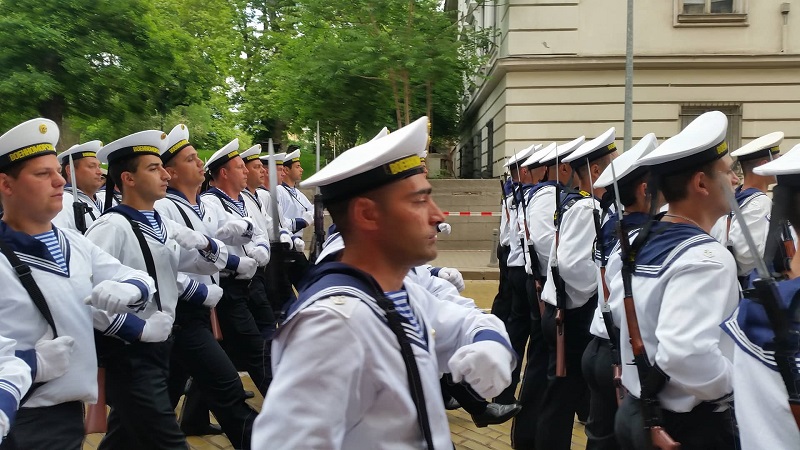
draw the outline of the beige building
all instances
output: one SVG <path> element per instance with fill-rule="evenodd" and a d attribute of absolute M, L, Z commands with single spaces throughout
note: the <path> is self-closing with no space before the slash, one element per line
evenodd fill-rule
<path fill-rule="evenodd" d="M 455 160 L 456 173 L 469 178 L 499 176 L 504 158 L 533 143 L 565 142 L 583 134 L 591 139 L 612 126 L 617 128 L 618 147 L 622 145 L 625 83 L 626 0 L 447 0 L 444 7 L 458 10 L 462 25 L 494 30 L 494 45 L 488 47 L 484 76 L 475 79 L 475 86 L 464 99 L 465 126 Z M 652 131 L 662 140 L 671 136 L 704 110 L 719 109 L 729 116 L 729 142 L 731 149 L 771 131 L 785 131 L 784 152 L 800 141 L 800 0 L 658 0 L 635 3 L 634 34 L 633 142 Z"/>

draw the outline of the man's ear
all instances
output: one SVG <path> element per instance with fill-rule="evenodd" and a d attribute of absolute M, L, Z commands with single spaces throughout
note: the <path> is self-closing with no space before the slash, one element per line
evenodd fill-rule
<path fill-rule="evenodd" d="M 12 179 L 9 175 L 4 173 L 0 173 L 0 194 L 7 196 L 11 194 L 13 190 L 12 187 Z"/>
<path fill-rule="evenodd" d="M 361 231 L 373 231 L 379 229 L 379 210 L 377 202 L 367 197 L 355 197 L 350 203 L 348 211 L 351 229 Z"/>
<path fill-rule="evenodd" d="M 699 171 L 692 177 L 688 187 L 689 193 L 693 192 L 700 195 L 704 196 L 708 196 L 711 192 L 712 184 L 717 182 L 717 180 L 707 174 L 703 171 Z"/>
<path fill-rule="evenodd" d="M 120 178 L 121 181 L 123 185 L 123 187 L 134 187 L 135 185 L 135 181 L 131 172 L 126 171 L 121 173 Z"/>

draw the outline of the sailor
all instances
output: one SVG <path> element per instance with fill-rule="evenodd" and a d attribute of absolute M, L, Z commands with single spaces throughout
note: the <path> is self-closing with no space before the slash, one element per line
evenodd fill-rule
<path fill-rule="evenodd" d="M 445 218 L 431 199 L 431 186 L 424 177 L 419 159 L 427 141 L 427 118 L 423 118 L 385 137 L 348 150 L 307 181 L 305 187 L 320 187 L 323 200 L 346 244 L 339 261 L 315 266 L 304 280 L 303 288 L 274 340 L 275 378 L 256 423 L 253 435 L 254 448 L 286 448 L 373 449 L 407 447 L 453 448 L 439 386 L 440 371 L 450 371 L 455 382 L 465 380 L 484 398 L 493 397 L 508 385 L 515 358 L 500 320 L 476 309 L 437 299 L 418 285 L 404 280 L 411 268 L 433 259 L 436 254 L 436 224 Z M 325 405 L 324 409 L 308 409 L 309 404 Z"/>
<path fill-rule="evenodd" d="M 252 293 L 250 287 L 252 279 L 239 276 L 231 271 L 225 270 L 220 273 L 220 285 L 225 293 L 216 307 L 224 340 L 221 344 L 239 370 L 247 371 L 260 393 L 265 394 L 271 379 L 269 356 L 270 349 L 255 320 L 260 312 L 253 313 L 251 308 L 263 308 L 268 302 L 262 298 L 251 300 Z M 245 218 L 251 220 L 261 211 L 251 211 L 246 205 L 242 192 L 247 186 L 248 171 L 238 151 L 238 139 L 234 139 L 211 156 L 205 165 L 205 170 L 214 182 L 214 187 L 202 194 L 201 199 L 204 204 L 224 209 L 230 216 L 241 219 Z M 248 256 L 256 260 L 260 269 L 267 265 L 271 257 L 270 246 L 264 230 L 254 223 L 252 241 L 244 245 L 228 246 L 228 252 L 240 257 Z"/>
<path fill-rule="evenodd" d="M 256 189 L 256 194 L 261 203 L 264 214 L 272 220 L 278 220 L 279 237 L 274 237 L 274 226 L 267 230 L 270 242 L 274 242 L 280 239 L 284 241 L 287 234 L 291 235 L 291 242 L 283 245 L 294 245 L 294 249 L 302 253 L 305 248 L 305 241 L 292 235 L 286 226 L 290 226 L 290 221 L 285 218 L 279 205 L 273 206 L 274 197 L 270 190 L 269 165 L 271 159 L 276 167 L 276 179 L 273 186 L 280 186 L 284 178 L 284 171 L 282 165 L 285 153 L 280 152 L 271 156 L 265 155 L 260 157 L 262 164 L 263 180 L 262 185 Z M 267 297 L 274 312 L 279 315 L 290 301 L 296 299 L 292 285 L 285 268 L 287 259 L 291 259 L 291 255 L 286 255 L 280 250 L 276 258 L 272 258 L 265 269 L 270 278 L 267 284 Z"/>
<path fill-rule="evenodd" d="M 0 336 L 16 341 L 13 350 L 30 366 L 29 375 L 36 385 L 20 403 L 20 398 L 25 394 L 24 383 L 8 378 L 9 384 L 0 382 L 2 403 L 11 431 L 0 449 L 80 449 L 84 438 L 83 403 L 97 402 L 97 362 L 92 331 L 93 311 L 85 302 L 112 312 L 132 311 L 143 308 L 155 290 L 153 280 L 145 273 L 122 265 L 75 230 L 55 228 L 50 222 L 61 209 L 64 182 L 54 148 L 60 134 L 55 123 L 46 119 L 34 119 L 21 124 L 0 136 L 0 189 L 5 213 L 0 224 L 0 267 L 3 283 L 0 305 Z M 28 268 L 30 275 L 14 270 L 13 266 Z"/>
<path fill-rule="evenodd" d="M 718 219 L 730 210 L 724 191 L 736 180 L 726 143 L 727 117 L 718 110 L 701 115 L 679 133 L 639 160 L 642 166 L 649 166 L 652 180 L 668 204 L 668 211 L 643 227 L 631 245 L 630 253 L 623 260 L 633 259 L 631 283 L 634 308 L 625 307 L 625 313 L 614 313 L 615 318 L 628 315 L 619 325 L 623 384 L 629 393 L 619 408 L 615 421 L 617 439 L 623 449 L 640 449 L 650 445 L 651 437 L 658 434 L 653 425 L 658 425 L 685 449 L 735 448 L 733 424 L 729 404 L 732 392 L 732 369 L 733 341 L 722 333 L 719 324 L 731 315 L 738 302 L 738 287 L 734 257 L 707 233 Z M 639 353 L 634 363 L 630 323 L 635 315 L 646 354 Z"/>
<path fill-rule="evenodd" d="M 178 299 L 181 294 L 178 290 L 178 271 L 210 275 L 225 267 L 228 261 L 226 248 L 222 242 L 160 216 L 154 209 L 154 202 L 165 197 L 169 177 L 159 156 L 166 144 L 167 135 L 161 131 L 151 130 L 132 134 L 105 145 L 97 154 L 98 160 L 109 165 L 109 187 L 119 186 L 123 203 L 104 212 L 87 231 L 86 236 L 100 247 L 129 266 L 146 270 L 155 280 L 157 290 L 153 302 L 140 312 L 108 317 L 108 327 L 138 324 L 141 332 L 123 336 L 128 343 L 108 337 L 98 337 L 98 352 L 106 371 L 106 393 L 111 410 L 108 420 L 108 431 L 99 445 L 100 449 L 141 448 L 186 449 L 186 441 L 177 424 L 168 393 L 168 379 L 169 363 L 173 341 L 170 337 Z M 145 323 L 157 326 L 151 334 Z"/>
<path fill-rule="evenodd" d="M 775 183 L 775 178 L 771 176 L 761 176 L 754 172 L 754 168 L 761 166 L 778 157 L 780 150 L 779 146 L 784 136 L 784 132 L 774 132 L 760 137 L 731 153 L 731 157 L 737 158 L 744 176 L 743 185 L 735 187 L 735 197 L 759 251 L 759 255 L 752 255 L 746 243 L 741 230 L 742 226 L 731 212 L 720 218 L 712 229 L 711 234 L 731 251 L 736 259 L 738 276 L 743 290 L 748 287 L 748 278 L 756 265 L 756 258 L 763 258 L 769 224 L 771 201 L 767 194 L 769 185 Z"/>
<path fill-rule="evenodd" d="M 781 341 L 776 336 L 791 332 L 796 336 L 800 331 L 800 324 L 797 320 L 797 295 L 800 290 L 800 253 L 794 253 L 787 278 L 777 283 L 776 316 L 783 316 L 786 323 L 785 329 L 776 332 L 772 317 L 766 313 L 767 299 L 744 298 L 736 312 L 723 324 L 723 328 L 734 340 L 737 345 L 734 350 L 733 365 L 733 386 L 736 408 L 735 412 L 742 448 L 746 450 L 765 449 L 800 449 L 800 433 L 798 429 L 797 416 L 793 417 L 787 401 L 787 381 L 794 384 L 793 393 L 797 399 L 797 387 L 800 383 L 799 370 L 800 353 L 796 338 Z M 794 147 L 777 161 L 767 163 L 753 169 L 754 174 L 763 177 L 777 177 L 777 184 L 773 190 L 773 207 L 772 220 L 787 219 L 796 230 L 800 224 L 800 145 Z"/>
<path fill-rule="evenodd" d="M 255 413 L 245 402 L 242 384 L 234 366 L 212 333 L 210 312 L 222 296 L 217 275 L 203 275 L 181 272 L 178 277 L 180 293 L 176 308 L 175 327 L 173 331 L 174 345 L 170 363 L 169 388 L 172 407 L 177 407 L 188 377 L 192 376 L 192 390 L 188 393 L 181 421 L 181 429 L 186 435 L 219 434 L 208 423 L 208 409 L 212 411 L 234 448 L 248 448 Z M 155 202 L 155 209 L 161 216 L 208 235 L 214 236 L 227 244 L 237 245 L 249 242 L 252 236 L 252 224 L 244 219 L 230 218 L 222 209 L 204 205 L 196 194 L 204 179 L 203 162 L 190 142 L 188 128 L 182 123 L 172 129 L 168 136 L 166 145 L 161 153 L 161 160 L 170 178 L 166 197 Z M 249 257 L 238 257 L 231 255 L 227 266 L 248 277 L 256 271 L 257 263 Z M 205 409 L 195 413 L 191 413 L 189 398 L 194 394 L 202 397 Z M 196 416 L 202 418 L 203 413 L 206 420 L 191 420 Z"/>
<path fill-rule="evenodd" d="M 470 414 L 473 421 L 478 428 L 504 423 L 516 415 L 522 408 L 517 404 L 510 404 L 506 405 L 493 402 L 488 402 L 479 395 L 466 382 L 455 383 L 449 373 L 445 373 L 440 380 L 440 384 L 445 402 L 446 409 L 451 410 L 462 408 Z M 436 275 L 441 268 L 433 268 L 429 265 L 423 265 L 412 268 L 408 273 L 406 279 L 419 285 L 438 298 L 445 301 L 450 301 L 471 308 L 477 308 L 473 300 L 460 295 L 457 286 L 445 278 Z M 315 264 L 332 261 L 338 261 L 344 247 L 344 242 L 339 232 L 332 232 L 328 238 Z M 460 273 L 455 269 L 450 269 L 457 273 L 461 277 Z M 450 406 L 446 400 L 451 400 Z M 463 278 L 461 284 L 463 291 Z"/>
<path fill-rule="evenodd" d="M 53 219 L 53 224 L 61 228 L 69 228 L 78 230 L 83 233 L 102 212 L 102 200 L 96 195 L 99 188 L 104 184 L 99 160 L 96 157 L 96 152 L 103 146 L 101 141 L 96 140 L 76 145 L 58 155 L 58 160 L 62 167 L 62 175 L 68 182 L 64 190 L 62 211 Z M 79 229 L 75 219 L 75 202 L 80 203 L 84 218 L 81 225 L 84 229 Z M 76 185 L 74 190 L 71 184 L 74 175 Z M 74 198 L 73 193 L 77 193 L 78 199 Z"/>
<path fill-rule="evenodd" d="M 612 318 L 610 310 L 604 315 L 604 304 L 616 307 L 621 305 L 624 296 L 620 271 L 621 263 L 617 234 L 619 228 L 625 233 L 634 233 L 649 219 L 650 201 L 646 191 L 649 172 L 647 167 L 638 167 L 638 160 L 649 153 L 657 147 L 657 138 L 650 132 L 631 148 L 613 161 L 595 182 L 594 186 L 619 199 L 618 203 L 624 210 L 621 227 L 618 227 L 616 210 L 603 225 L 596 244 L 595 257 L 600 269 L 600 275 L 606 278 L 598 281 L 598 286 L 605 286 L 605 291 L 599 300 L 589 329 L 593 337 L 582 356 L 582 370 L 591 394 L 590 413 L 586 425 L 587 447 L 599 449 L 619 449 L 614 433 L 614 420 L 618 403 L 614 366 L 619 367 L 619 321 Z M 616 175 L 619 192 L 614 189 L 614 175 Z M 612 330 L 608 331 L 607 323 Z"/>
<path fill-rule="evenodd" d="M 277 198 L 282 214 L 289 222 L 289 227 L 296 237 L 302 239 L 304 229 L 313 224 L 314 212 L 314 206 L 298 188 L 298 183 L 302 180 L 303 170 L 300 158 L 300 147 L 290 145 L 283 161 L 284 178 L 282 183 L 277 186 Z M 295 249 L 292 253 L 291 260 L 286 270 L 293 285 L 297 288 L 301 279 L 309 266 L 308 260 L 303 252 Z M 304 248 L 304 245 L 299 247 Z"/>
<path fill-rule="evenodd" d="M 537 432 L 537 448 L 568 449 L 570 445 L 573 418 L 585 402 L 587 392 L 581 369 L 581 357 L 590 339 L 588 329 L 597 300 L 597 268 L 593 261 L 591 248 L 596 237 L 595 211 L 599 206 L 598 199 L 605 191 L 592 188 L 592 184 L 616 155 L 613 128 L 598 137 L 582 144 L 563 159 L 564 163 L 569 163 L 577 181 L 579 191 L 569 190 L 562 194 L 556 214 L 556 237 L 551 247 L 547 276 L 541 297 L 545 304 L 542 319 L 542 327 L 550 359 L 549 382 L 543 397 Z M 559 372 L 558 352 L 563 352 L 563 372 Z M 564 333 L 563 351 L 557 339 L 557 333 Z M 564 324 L 559 329 L 559 320 Z"/>
<path fill-rule="evenodd" d="M 534 152 L 536 145 L 532 145 L 511 156 L 506 165 L 513 181 L 508 210 L 509 244 L 509 251 L 506 263 L 508 291 L 509 298 L 500 298 L 501 303 L 494 303 L 491 312 L 504 321 L 514 350 L 519 355 L 524 353 L 530 330 L 530 317 L 526 287 L 526 277 L 525 268 L 526 260 L 523 243 L 525 237 L 520 218 L 523 214 L 522 199 L 522 186 L 531 184 L 530 174 L 527 169 L 519 166 Z M 516 403 L 515 394 L 520 375 L 522 359 L 517 360 L 518 365 L 512 373 L 512 382 L 494 401 L 501 404 L 510 405 Z"/>

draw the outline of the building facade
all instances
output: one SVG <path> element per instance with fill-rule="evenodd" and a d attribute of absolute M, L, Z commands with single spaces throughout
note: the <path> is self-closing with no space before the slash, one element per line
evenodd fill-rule
<path fill-rule="evenodd" d="M 501 174 L 504 158 L 534 143 L 566 142 L 584 134 L 589 140 L 612 126 L 617 128 L 618 147 L 623 145 L 626 24 L 626 1 L 556 0 L 447 0 L 444 7 L 457 10 L 462 26 L 493 30 L 493 44 L 486 49 L 487 63 L 464 99 L 464 127 L 455 160 L 456 172 L 464 178 L 487 178 Z M 673 135 L 700 113 L 715 108 L 729 115 L 729 145 L 733 149 L 771 131 L 785 131 L 784 152 L 800 141 L 800 2 L 776 0 L 663 0 L 634 3 L 633 142 L 653 131 L 660 141 Z"/>

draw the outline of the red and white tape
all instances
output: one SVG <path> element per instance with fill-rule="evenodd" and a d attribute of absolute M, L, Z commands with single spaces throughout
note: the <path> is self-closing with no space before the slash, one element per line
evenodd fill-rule
<path fill-rule="evenodd" d="M 497 217 L 501 216 L 501 212 L 484 212 L 462 211 L 443 211 L 444 216 L 466 216 L 475 217 L 479 216 L 490 217 Z"/>

